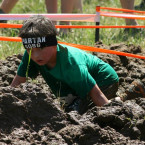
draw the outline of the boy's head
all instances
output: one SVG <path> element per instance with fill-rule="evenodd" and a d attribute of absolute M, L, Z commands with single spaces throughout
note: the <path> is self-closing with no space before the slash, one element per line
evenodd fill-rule
<path fill-rule="evenodd" d="M 23 26 L 20 31 L 19 35 L 22 39 L 23 44 L 25 48 L 25 49 L 38 48 L 42 48 L 50 46 L 54 46 L 57 45 L 57 41 L 56 37 L 57 33 L 55 27 L 52 22 L 52 21 L 45 17 L 41 15 L 36 15 L 29 18 L 25 21 L 24 20 Z"/>

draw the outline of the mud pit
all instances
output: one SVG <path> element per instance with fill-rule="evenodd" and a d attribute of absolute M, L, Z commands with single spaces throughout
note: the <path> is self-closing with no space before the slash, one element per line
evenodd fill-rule
<path fill-rule="evenodd" d="M 48 87 L 44 82 L 42 78 L 38 76 L 38 81 L 21 85 L 19 88 L 11 88 L 9 85 L 13 78 L 16 72 L 18 64 L 19 64 L 22 57 L 21 55 L 9 57 L 4 61 L 0 61 L 0 144 L 33 144 L 68 145 L 78 145 L 119 144 L 145 144 L 145 99 L 141 93 L 137 92 L 129 91 L 132 82 L 137 79 L 140 79 L 145 86 L 145 60 L 138 59 L 106 54 L 97 53 L 97 56 L 112 65 L 117 72 L 120 78 L 120 87 L 117 96 L 125 96 L 132 100 L 127 100 L 124 102 L 114 100 L 110 103 L 102 107 L 95 107 L 90 110 L 81 116 L 74 111 L 66 114 L 60 107 L 57 101 L 54 101 L 54 95 L 50 91 Z M 115 50 L 137 54 L 145 56 L 145 52 L 141 51 L 141 48 L 133 45 L 118 44 L 109 46 L 101 44 L 96 45 L 108 49 Z"/>

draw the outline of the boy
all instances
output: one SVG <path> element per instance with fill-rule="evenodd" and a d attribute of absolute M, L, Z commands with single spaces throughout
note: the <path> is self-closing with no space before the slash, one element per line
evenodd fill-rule
<path fill-rule="evenodd" d="M 65 45 L 61 45 L 57 43 L 56 34 L 56 30 L 54 26 L 50 20 L 42 16 L 38 15 L 39 16 L 34 16 L 25 21 L 21 30 L 20 31 L 19 35 L 22 39 L 23 45 L 26 50 L 23 57 L 18 69 L 17 74 L 13 80 L 11 84 L 12 87 L 15 87 L 26 81 L 26 76 L 27 68 L 28 64 L 29 54 L 31 54 L 31 59 L 28 72 L 28 76 L 32 78 L 36 77 L 40 73 L 43 77 L 53 92 L 57 96 L 55 97 L 60 97 L 60 102 L 61 100 L 63 106 L 66 111 L 77 110 L 81 114 L 85 112 L 93 99 L 93 103 L 98 106 L 102 106 L 107 103 L 109 98 L 110 99 L 114 97 L 118 88 L 118 76 L 112 67 L 95 56 L 92 55 L 76 48 L 70 47 Z"/>

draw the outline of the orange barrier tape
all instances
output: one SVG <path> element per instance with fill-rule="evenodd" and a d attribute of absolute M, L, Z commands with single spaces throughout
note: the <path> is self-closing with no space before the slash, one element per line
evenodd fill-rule
<path fill-rule="evenodd" d="M 18 42 L 22 42 L 22 39 L 19 37 L 6 37 L 0 36 L 0 41 L 11 41 Z"/>
<path fill-rule="evenodd" d="M 58 43 L 63 44 L 74 47 L 88 51 L 97 52 L 106 53 L 118 55 L 132 57 L 136 58 L 145 59 L 145 56 L 142 56 L 129 53 L 120 52 L 112 50 L 105 49 L 101 48 L 99 48 L 88 46 L 76 44 L 68 43 L 64 42 L 60 42 Z"/>
<path fill-rule="evenodd" d="M 0 28 L 22 28 L 23 25 L 21 24 L 12 24 L 4 23 L 0 23 Z"/>
<path fill-rule="evenodd" d="M 138 15 L 125 13 L 121 13 L 109 12 L 100 11 L 100 15 L 102 16 L 111 17 L 119 18 L 132 19 L 136 19 L 145 20 L 145 16 L 143 15 Z"/>
<path fill-rule="evenodd" d="M 63 44 L 74 47 L 84 50 L 88 51 L 97 52 L 106 53 L 118 55 L 124 56 L 137 58 L 141 59 L 145 59 L 145 56 L 142 56 L 129 53 L 120 52 L 112 50 L 105 49 L 99 48 L 88 46 L 76 44 L 69 43 L 63 42 L 58 41 L 58 43 Z M 4 37 L 0 36 L 0 41 L 11 41 L 20 42 L 22 41 L 20 37 Z"/>
<path fill-rule="evenodd" d="M 91 26 L 83 25 L 84 26 L 80 25 L 55 25 L 56 28 L 145 28 L 145 26 L 135 26 L 131 25 L 123 26 L 95 26 L 89 25 Z M 21 28 L 22 26 L 22 24 L 14 24 L 0 23 L 0 28 Z"/>
<path fill-rule="evenodd" d="M 145 14 L 145 11 L 139 11 L 126 9 L 117 8 L 105 7 L 100 7 L 100 9 L 112 10 L 119 11 L 127 12 L 132 13 L 140 13 Z"/>

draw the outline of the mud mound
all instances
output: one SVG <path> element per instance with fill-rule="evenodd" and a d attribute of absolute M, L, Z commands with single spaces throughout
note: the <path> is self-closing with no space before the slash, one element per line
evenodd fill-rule
<path fill-rule="evenodd" d="M 9 57 L 4 61 L 0 61 L 0 144 L 31 144 L 70 145 L 78 145 L 119 144 L 145 144 L 145 99 L 143 90 L 134 88 L 133 82 L 138 79 L 141 83 L 141 85 L 145 85 L 145 61 L 143 60 L 121 56 L 111 55 L 107 54 L 95 53 L 95 55 L 112 65 L 117 72 L 120 78 L 120 86 L 117 95 L 126 98 L 126 102 L 118 101 L 113 98 L 112 102 L 102 107 L 94 107 L 81 116 L 76 112 L 65 113 L 62 109 L 49 88 L 45 83 L 43 79 L 39 76 L 37 81 L 33 81 L 22 85 L 18 88 L 11 88 L 9 85 L 14 77 L 19 63 L 20 63 L 22 56 L 20 55 Z M 139 46 L 137 47 L 133 45 L 118 44 L 106 46 L 98 42 L 97 46 L 108 49 L 143 55 L 145 54 Z"/>

